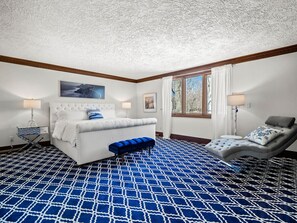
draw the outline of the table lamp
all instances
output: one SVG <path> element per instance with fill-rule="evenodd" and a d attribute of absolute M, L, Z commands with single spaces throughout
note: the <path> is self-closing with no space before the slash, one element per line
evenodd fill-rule
<path fill-rule="evenodd" d="M 30 108 L 31 110 L 31 120 L 29 120 L 28 125 L 28 127 L 36 127 L 37 125 L 37 124 L 34 119 L 34 116 L 33 109 L 40 109 L 41 107 L 41 100 L 35 99 L 25 99 L 23 104 L 24 108 Z"/>
<path fill-rule="evenodd" d="M 122 102 L 122 108 L 126 110 L 126 119 L 127 117 L 127 110 L 131 109 L 131 104 L 132 106 L 131 102 Z"/>

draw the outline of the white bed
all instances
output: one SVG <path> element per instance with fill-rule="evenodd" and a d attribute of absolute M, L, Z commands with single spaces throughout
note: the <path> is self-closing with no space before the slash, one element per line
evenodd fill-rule
<path fill-rule="evenodd" d="M 50 124 L 51 144 L 58 148 L 80 165 L 107 158 L 115 155 L 108 150 L 108 145 L 119 140 L 131 139 L 131 138 L 147 136 L 155 139 L 155 133 L 156 119 L 140 119 L 136 120 L 126 119 L 115 119 L 115 104 L 84 103 L 50 103 Z M 59 120 L 57 115 L 60 111 L 64 111 L 74 116 L 78 116 L 78 119 L 81 119 L 80 115 L 85 114 L 88 109 L 100 109 L 106 120 L 107 124 L 101 124 L 101 128 L 95 126 L 95 120 L 82 121 L 77 123 L 75 137 L 75 142 L 65 141 L 61 139 L 52 137 L 56 124 L 61 126 L 61 121 Z M 114 122 L 122 125 L 122 127 L 118 126 L 114 129 L 109 127 Z M 106 126 L 109 125 L 108 129 L 104 129 L 102 126 Z M 86 123 L 90 123 L 91 127 L 89 128 Z M 86 117 L 81 118 L 86 120 Z M 97 120 L 98 124 L 101 121 Z"/>

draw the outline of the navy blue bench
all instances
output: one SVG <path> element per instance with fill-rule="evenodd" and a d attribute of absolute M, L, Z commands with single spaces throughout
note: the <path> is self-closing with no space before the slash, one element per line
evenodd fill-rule
<path fill-rule="evenodd" d="M 155 145 L 155 140 L 151 138 L 147 137 L 142 137 L 138 138 L 135 138 L 127 140 L 125 140 L 113 143 L 109 145 L 109 151 L 113 152 L 117 158 L 117 156 L 122 156 L 122 160 L 124 154 L 127 153 L 138 151 L 145 149 L 147 149 L 149 150 L 149 154 L 150 156 L 150 151 Z"/>

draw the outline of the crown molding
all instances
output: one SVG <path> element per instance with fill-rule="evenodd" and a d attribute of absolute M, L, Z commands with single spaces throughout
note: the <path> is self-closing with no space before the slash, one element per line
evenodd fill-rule
<path fill-rule="evenodd" d="M 133 79 L 107 74 L 90 71 L 73 68 L 67 67 L 51 64 L 34 61 L 0 55 L 0 62 L 4 62 L 9 63 L 46 69 L 65 72 L 97 77 L 134 83 L 139 83 L 158 79 L 169 76 L 177 76 L 179 75 L 193 73 L 201 71 L 209 70 L 214 67 L 221 66 L 228 64 L 237 64 L 245 62 L 267 58 L 281 55 L 286 54 L 297 52 L 297 44 L 293 45 L 271 50 L 257 53 L 239 57 L 229 59 L 203 65 L 186 69 L 176 71 L 157 75 L 139 79 Z"/>
<path fill-rule="evenodd" d="M 207 64 L 191 68 L 181 70 L 162 74 L 157 75 L 139 79 L 138 78 L 137 83 L 139 83 L 153 80 L 158 79 L 169 76 L 176 76 L 178 75 L 192 73 L 207 70 L 209 70 L 214 67 L 222 66 L 228 64 L 237 64 L 250 61 L 262 59 L 281 55 L 286 54 L 297 52 L 297 44 L 280 48 L 262 52 L 257 53 L 239 57 L 234 58 Z"/>
<path fill-rule="evenodd" d="M 17 58 L 0 55 L 0 62 L 4 62 L 9 63 L 21 65 L 34 67 L 51 70 L 59 71 L 84 75 L 97 77 L 121 81 L 136 83 L 135 79 L 126 78 L 118 76 L 101 73 L 94 72 L 90 71 L 73 68 L 67 67 L 51 64 L 34 61 Z"/>

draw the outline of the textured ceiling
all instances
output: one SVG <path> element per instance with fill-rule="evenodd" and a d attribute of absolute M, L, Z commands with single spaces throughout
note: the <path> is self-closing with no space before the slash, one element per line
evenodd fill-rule
<path fill-rule="evenodd" d="M 0 0 L 0 54 L 8 56 L 48 63 L 121 76 L 136 79 L 182 69 L 193 67 L 217 61 L 296 44 L 297 40 L 297 0 L 143 0 L 12 0 Z"/>

